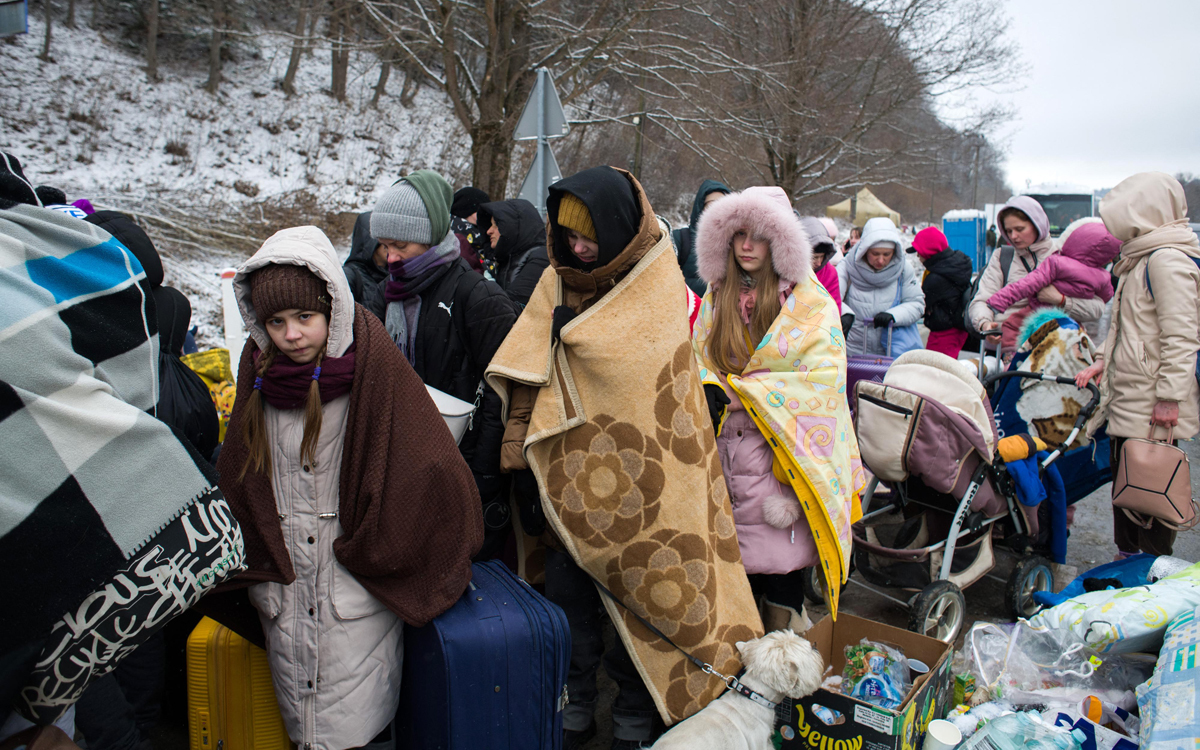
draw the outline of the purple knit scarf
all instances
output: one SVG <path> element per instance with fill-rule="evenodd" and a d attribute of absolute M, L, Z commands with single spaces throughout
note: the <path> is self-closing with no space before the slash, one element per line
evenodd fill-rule
<path fill-rule="evenodd" d="M 389 302 L 403 301 L 418 295 L 428 287 L 440 274 L 441 268 L 458 256 L 457 245 L 438 245 L 413 258 L 388 264 L 389 278 L 385 286 L 385 299 Z"/>

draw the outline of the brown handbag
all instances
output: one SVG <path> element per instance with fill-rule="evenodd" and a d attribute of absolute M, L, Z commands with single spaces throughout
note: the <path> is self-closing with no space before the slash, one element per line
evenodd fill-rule
<path fill-rule="evenodd" d="M 1152 424 L 1149 439 L 1128 438 L 1121 446 L 1117 470 L 1113 480 L 1112 498 L 1114 507 L 1122 509 L 1131 521 L 1148 530 L 1156 519 L 1166 527 L 1178 531 L 1190 529 L 1200 521 L 1200 513 L 1191 494 L 1190 468 L 1186 454 L 1172 443 L 1173 429 L 1169 428 L 1166 442 L 1152 439 L 1154 428 Z"/>

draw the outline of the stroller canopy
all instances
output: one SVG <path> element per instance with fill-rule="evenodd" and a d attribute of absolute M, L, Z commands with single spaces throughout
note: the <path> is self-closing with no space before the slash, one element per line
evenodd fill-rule
<path fill-rule="evenodd" d="M 986 391 L 976 377 L 956 360 L 938 352 L 926 350 L 912 350 L 898 357 L 889 368 L 884 378 L 884 384 L 907 390 L 939 403 L 968 420 L 978 429 L 986 444 L 988 457 L 994 454 L 997 437 Z"/>

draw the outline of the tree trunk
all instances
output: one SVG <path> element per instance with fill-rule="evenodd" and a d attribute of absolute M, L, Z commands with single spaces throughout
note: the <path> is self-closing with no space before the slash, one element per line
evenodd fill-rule
<path fill-rule="evenodd" d="M 417 75 L 406 69 L 403 71 L 405 76 L 400 95 L 400 101 L 402 106 L 406 108 L 411 108 L 420 85 L 420 79 Z M 1200 206 L 1200 201 L 1195 205 Z"/>
<path fill-rule="evenodd" d="M 41 54 L 39 58 L 44 61 L 50 61 L 49 53 L 50 49 L 52 32 L 52 7 L 51 0 L 43 0 L 43 5 L 45 20 L 45 28 L 44 45 Z"/>
<path fill-rule="evenodd" d="M 159 0 L 149 0 L 147 8 L 147 70 L 148 78 L 153 82 L 158 80 L 157 40 L 159 25 Z"/>
<path fill-rule="evenodd" d="M 223 34 L 221 30 L 225 18 L 224 7 L 224 0 L 211 0 L 212 16 L 212 27 L 210 40 L 209 61 L 209 78 L 205 85 L 206 90 L 213 95 L 217 92 L 221 76 L 221 48 L 223 41 Z"/>
<path fill-rule="evenodd" d="M 495 200 L 501 200 L 506 193 L 515 142 L 511 139 L 511 132 L 504 134 L 505 129 L 500 121 L 478 123 L 471 131 L 472 141 L 473 174 L 472 184 L 488 193 Z"/>
<path fill-rule="evenodd" d="M 371 102 L 371 107 L 377 107 L 381 97 L 386 91 L 386 87 L 390 74 L 392 66 L 390 60 L 385 58 L 382 62 L 380 73 Z"/>
<path fill-rule="evenodd" d="M 103 4 L 102 0 L 92 0 L 92 12 L 90 25 L 93 29 L 98 28 L 99 20 L 101 18 L 103 9 Z"/>
<path fill-rule="evenodd" d="M 315 45 L 315 37 L 317 21 L 319 14 L 317 13 L 314 5 L 308 15 L 308 28 L 306 36 L 306 43 L 304 47 L 304 52 L 310 56 L 314 53 Z"/>
<path fill-rule="evenodd" d="M 349 28 L 347 16 L 348 11 L 338 11 L 330 18 L 331 54 L 332 63 L 331 80 L 331 92 L 335 99 L 340 102 L 345 101 L 349 55 Z"/>
<path fill-rule="evenodd" d="M 301 3 L 299 8 L 289 63 L 282 84 L 282 89 L 289 98 L 295 94 L 294 83 L 302 53 L 305 47 L 304 31 L 307 17 L 309 12 L 307 4 Z"/>
<path fill-rule="evenodd" d="M 66 22 L 66 26 L 73 29 L 76 28 L 75 16 L 76 0 L 68 0 L 68 4 Z"/>

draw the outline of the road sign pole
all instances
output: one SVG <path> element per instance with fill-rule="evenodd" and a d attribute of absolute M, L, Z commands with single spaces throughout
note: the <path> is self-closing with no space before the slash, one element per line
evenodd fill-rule
<path fill-rule="evenodd" d="M 547 145 L 545 122 L 545 98 L 544 93 L 545 81 L 548 72 L 544 67 L 538 70 L 536 90 L 538 118 L 537 123 L 537 152 L 535 156 L 534 167 L 537 172 L 537 180 L 536 187 L 539 200 L 536 206 L 539 212 L 544 215 L 546 211 L 545 200 L 544 169 L 542 168 L 543 150 Z"/>

